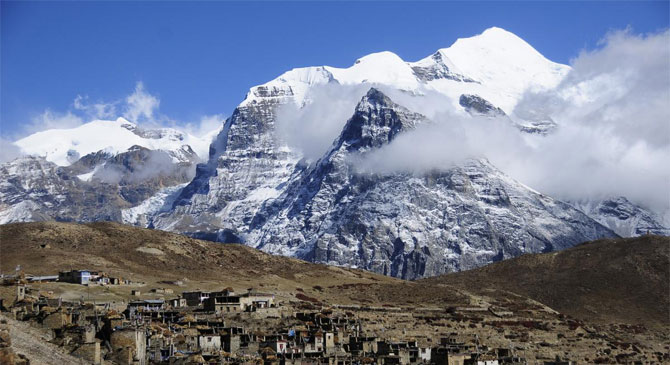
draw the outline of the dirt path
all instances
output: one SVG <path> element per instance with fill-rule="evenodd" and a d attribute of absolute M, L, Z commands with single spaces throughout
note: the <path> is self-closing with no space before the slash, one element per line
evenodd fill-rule
<path fill-rule="evenodd" d="M 45 332 L 37 328 L 32 327 L 27 323 L 15 320 L 0 314 L 1 317 L 6 320 L 9 326 L 13 350 L 17 353 L 25 355 L 30 361 L 30 365 L 75 364 L 88 364 L 84 360 L 77 358 L 65 353 L 57 346 L 48 342 L 48 338 Z"/>

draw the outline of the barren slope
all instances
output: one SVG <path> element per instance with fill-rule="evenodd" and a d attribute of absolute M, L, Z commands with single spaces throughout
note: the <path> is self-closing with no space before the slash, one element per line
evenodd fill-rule
<path fill-rule="evenodd" d="M 270 255 L 242 245 L 214 243 L 156 230 L 143 229 L 114 223 L 74 224 L 70 223 L 41 222 L 0 225 L 0 273 L 11 273 L 18 264 L 29 274 L 38 275 L 54 274 L 58 271 L 74 268 L 106 271 L 113 275 L 146 282 L 149 287 L 170 285 L 164 283 L 182 279 L 184 287 L 173 286 L 176 293 L 189 289 L 220 289 L 229 285 L 239 290 L 253 287 L 272 292 L 286 299 L 295 299 L 298 293 L 332 304 L 348 304 L 402 306 L 447 306 L 470 305 L 476 297 L 493 297 L 512 304 L 527 297 L 561 312 L 590 322 L 609 323 L 615 322 L 668 326 L 670 302 L 670 237 L 651 236 L 629 239 L 599 240 L 559 252 L 529 255 L 493 264 L 479 269 L 415 281 L 404 281 L 364 271 L 310 263 L 295 259 Z M 90 293 L 95 294 L 123 297 L 130 288 L 104 289 L 93 287 Z M 509 292 L 521 295 L 516 300 Z M 68 290 L 78 290 L 74 285 Z"/>
<path fill-rule="evenodd" d="M 590 321 L 605 323 L 614 321 L 650 325 L 660 324 L 665 326 L 670 325 L 670 237 L 656 236 L 643 236 L 638 238 L 606 239 L 590 242 L 562 251 L 550 253 L 527 255 L 493 264 L 474 270 L 429 278 L 421 281 L 430 284 L 442 283 L 477 292 L 490 288 L 506 290 L 537 300 L 561 312 Z"/>
<path fill-rule="evenodd" d="M 300 291 L 318 299 L 340 304 L 407 304 L 451 301 L 457 304 L 464 296 L 457 291 L 445 288 L 438 294 L 423 289 L 421 284 L 400 280 L 364 271 L 310 263 L 295 259 L 271 255 L 239 244 L 223 244 L 189 238 L 181 235 L 107 222 L 84 224 L 53 222 L 11 224 L 0 226 L 0 273 L 12 273 L 17 265 L 21 265 L 25 273 L 35 275 L 55 275 L 59 270 L 78 269 L 101 270 L 113 275 L 165 286 L 161 281 L 183 280 L 187 287 L 175 288 L 176 293 L 188 288 L 221 289 L 230 286 L 240 290 L 253 287 L 291 297 Z M 398 295 L 410 292 L 414 295 Z"/>

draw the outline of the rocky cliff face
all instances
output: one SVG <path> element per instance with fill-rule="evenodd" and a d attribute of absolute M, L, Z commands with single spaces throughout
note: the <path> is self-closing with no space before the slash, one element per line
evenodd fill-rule
<path fill-rule="evenodd" d="M 0 165 L 2 173 L 0 183 L 0 223 L 43 220 L 89 221 L 110 220 L 138 224 L 146 222 L 144 208 L 152 202 L 174 193 L 175 187 L 180 188 L 195 177 L 195 165 L 207 156 L 199 156 L 196 150 L 201 151 L 209 145 L 207 138 L 200 138 L 169 128 L 145 129 L 120 117 L 116 121 L 95 120 L 71 129 L 55 129 L 39 132 L 15 142 L 25 156 L 13 161 Z"/>
<path fill-rule="evenodd" d="M 61 220 L 79 220 L 83 221 L 100 220 L 120 220 L 120 208 L 124 204 L 116 193 L 116 189 L 113 190 L 95 187 L 91 184 L 81 180 L 61 167 L 45 160 L 41 157 L 24 157 L 0 166 L 0 173 L 3 177 L 3 182 L 0 186 L 0 223 L 23 221 L 35 221 L 56 219 Z"/>
<path fill-rule="evenodd" d="M 265 200 L 277 196 L 293 171 L 298 159 L 290 150 L 278 147 L 274 133 L 275 108 L 279 101 L 271 99 L 278 95 L 272 94 L 264 100 L 250 102 L 237 108 L 211 146 L 209 161 L 205 164 L 198 165 L 196 176 L 181 192 L 173 205 L 172 209 L 157 216 L 151 221 L 151 227 L 180 232 L 197 237 L 228 242 L 241 242 L 256 211 Z"/>
<path fill-rule="evenodd" d="M 486 100 L 476 95 L 470 95 L 462 94 L 459 99 L 459 105 L 463 107 L 466 111 L 472 115 L 484 116 L 499 117 L 507 117 L 506 113 L 501 109 L 495 106 Z"/>

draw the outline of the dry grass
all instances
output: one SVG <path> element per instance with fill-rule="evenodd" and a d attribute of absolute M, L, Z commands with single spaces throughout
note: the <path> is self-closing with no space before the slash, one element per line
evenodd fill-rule
<path fill-rule="evenodd" d="M 583 319 L 600 323 L 621 322 L 635 324 L 670 326 L 670 237 L 646 236 L 629 239 L 607 239 L 586 243 L 567 250 L 552 253 L 527 255 L 474 270 L 422 280 L 429 284 L 442 283 L 478 292 L 493 288 L 514 292 L 541 302 L 561 312 Z"/>

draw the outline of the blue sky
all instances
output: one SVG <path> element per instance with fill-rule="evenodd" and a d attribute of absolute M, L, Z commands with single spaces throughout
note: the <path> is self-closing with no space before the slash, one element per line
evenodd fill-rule
<path fill-rule="evenodd" d="M 89 102 L 120 100 L 132 93 L 138 81 L 143 82 L 146 90 L 160 99 L 160 113 L 183 123 L 197 120 L 205 115 L 230 114 L 251 86 L 269 81 L 290 68 L 324 64 L 346 68 L 362 55 L 389 49 L 408 61 L 417 60 L 453 43 L 459 37 L 472 36 L 491 26 L 499 26 L 519 35 L 551 60 L 567 63 L 583 49 L 592 49 L 608 31 L 630 27 L 636 33 L 654 32 L 669 27 L 669 2 L 449 2 L 258 2 L 21 2 L 1 1 L 1 133 L 6 139 L 25 135 L 25 125 L 33 118 L 48 109 L 59 112 L 70 110 L 77 95 L 87 96 Z"/>

